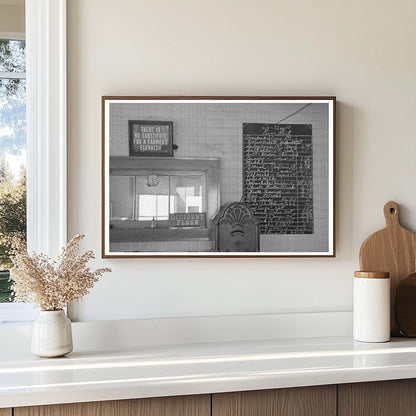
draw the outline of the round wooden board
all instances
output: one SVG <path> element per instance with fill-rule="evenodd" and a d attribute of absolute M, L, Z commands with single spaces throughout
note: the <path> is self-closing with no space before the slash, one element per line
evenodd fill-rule
<path fill-rule="evenodd" d="M 395 298 L 394 309 L 396 322 L 402 334 L 408 337 L 416 337 L 416 271 L 400 281 L 397 287 Z"/>

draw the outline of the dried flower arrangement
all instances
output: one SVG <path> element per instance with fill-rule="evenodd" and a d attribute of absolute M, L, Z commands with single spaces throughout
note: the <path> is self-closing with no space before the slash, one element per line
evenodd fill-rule
<path fill-rule="evenodd" d="M 48 311 L 59 310 L 69 305 L 72 301 L 80 299 L 87 294 L 102 274 L 112 270 L 108 268 L 103 268 L 92 271 L 87 266 L 88 261 L 94 258 L 93 251 L 88 251 L 83 254 L 78 254 L 80 242 L 85 235 L 76 235 L 63 249 L 57 261 L 54 261 L 44 254 L 35 254 L 29 255 L 25 249 L 16 253 L 12 260 L 13 266 L 10 271 L 10 279 L 14 282 L 12 288 L 15 294 L 14 301 L 19 302 L 27 302 L 35 304 L 42 310 Z"/>

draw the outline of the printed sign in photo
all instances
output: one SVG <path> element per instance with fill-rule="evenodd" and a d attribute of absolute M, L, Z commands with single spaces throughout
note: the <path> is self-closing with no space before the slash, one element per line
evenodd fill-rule
<path fill-rule="evenodd" d="M 174 213 L 169 215 L 169 228 L 206 228 L 206 212 L 203 213 Z"/>
<path fill-rule="evenodd" d="M 129 120 L 129 132 L 130 156 L 173 156 L 173 122 L 157 121 L 151 121 Z"/>

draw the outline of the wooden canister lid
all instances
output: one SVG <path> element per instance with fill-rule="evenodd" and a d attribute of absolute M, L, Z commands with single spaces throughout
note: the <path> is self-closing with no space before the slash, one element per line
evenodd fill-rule
<path fill-rule="evenodd" d="M 361 278 L 382 278 L 384 279 L 389 278 L 389 272 L 371 271 L 372 272 L 362 271 L 355 271 L 354 273 L 354 277 Z"/>

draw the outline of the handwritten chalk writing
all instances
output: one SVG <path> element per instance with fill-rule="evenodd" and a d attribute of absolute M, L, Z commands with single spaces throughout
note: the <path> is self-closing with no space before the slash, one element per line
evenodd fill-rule
<path fill-rule="evenodd" d="M 262 234 L 313 234 L 313 192 L 312 151 L 312 126 L 303 124 L 285 124 L 243 123 L 243 201 L 251 206 L 255 215 L 260 221 L 260 230 Z"/>

